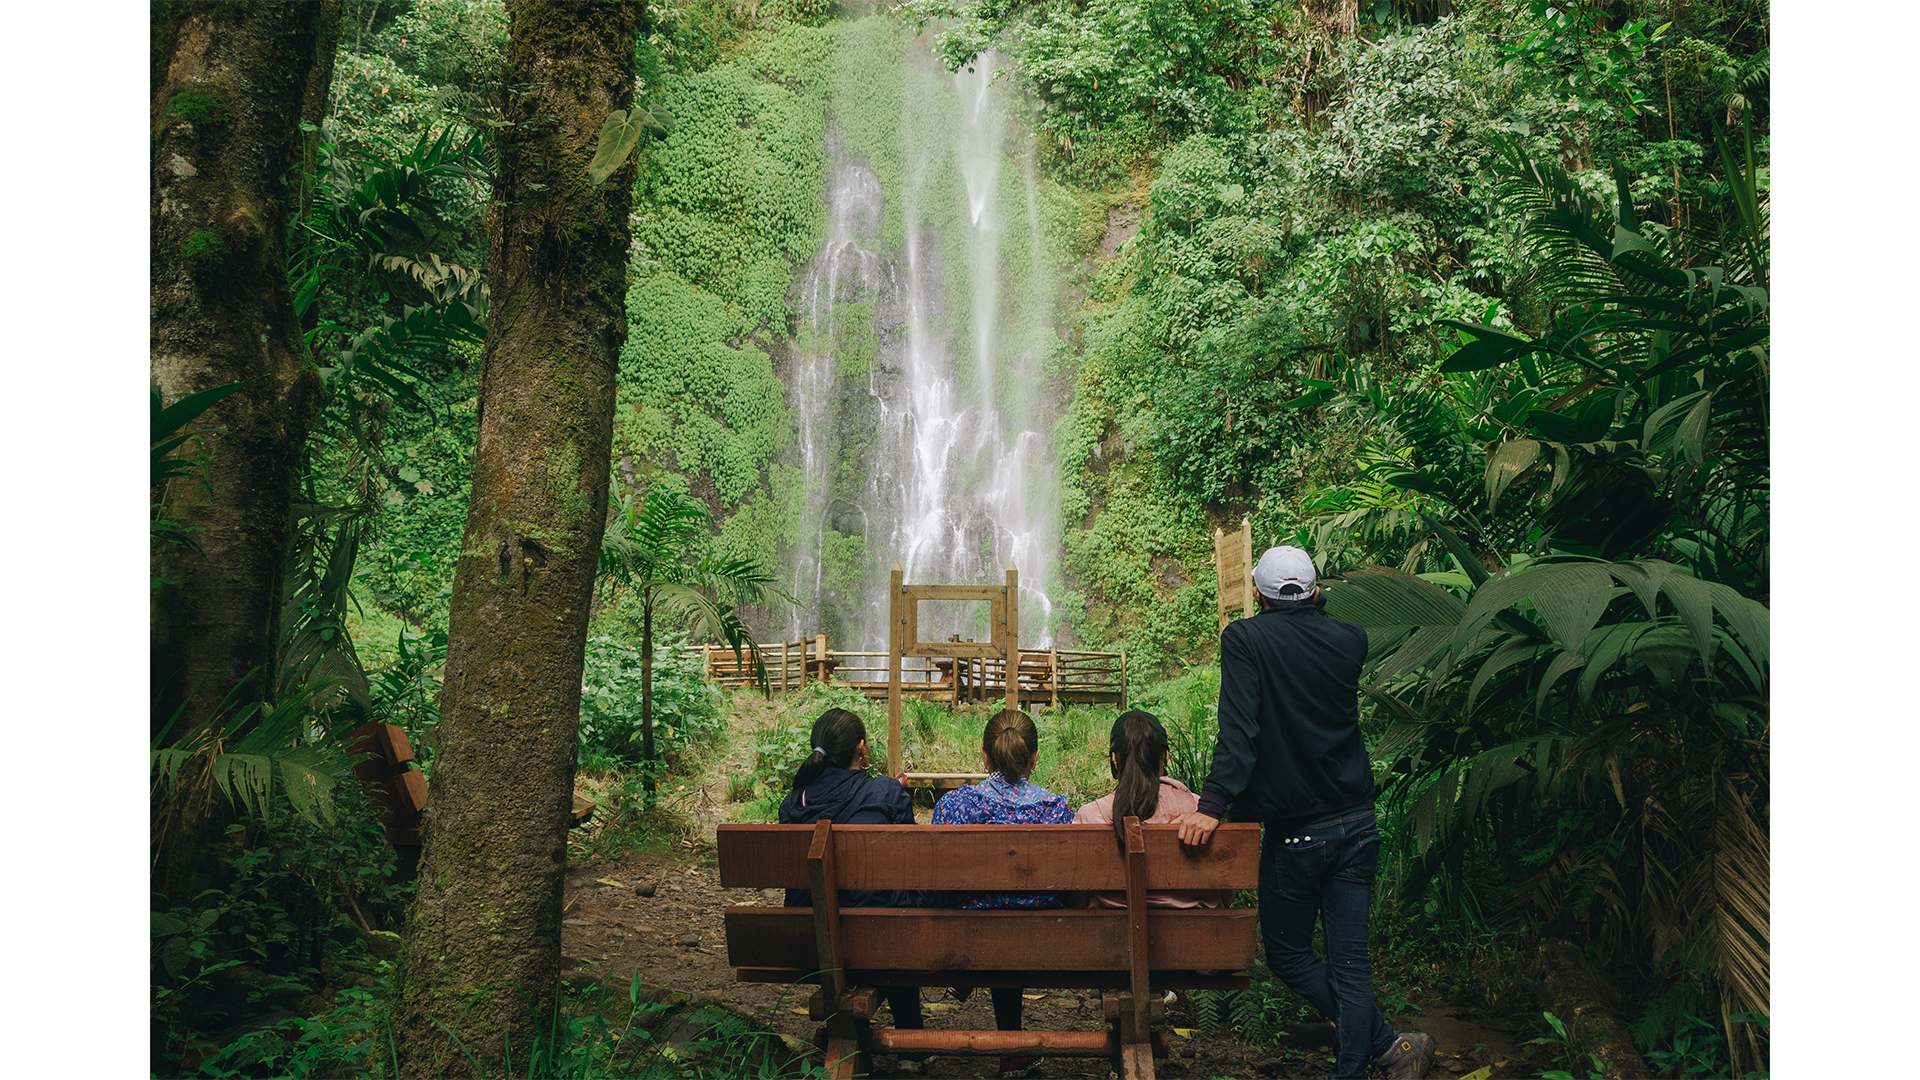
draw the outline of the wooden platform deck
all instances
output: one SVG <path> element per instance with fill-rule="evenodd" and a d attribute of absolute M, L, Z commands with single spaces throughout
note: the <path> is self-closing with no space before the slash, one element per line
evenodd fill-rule
<path fill-rule="evenodd" d="M 1127 706 L 1128 678 L 1125 653 L 1047 648 L 1020 651 L 1018 699 L 1022 707 L 1103 704 Z M 815 682 L 849 686 L 871 699 L 885 700 L 889 690 L 889 655 L 883 651 L 830 650 L 823 634 L 813 638 L 758 645 L 769 693 L 784 692 Z M 1006 661 L 993 658 L 970 657 L 921 659 L 908 659 L 901 688 L 903 696 L 952 703 L 1006 700 Z M 724 687 L 737 688 L 758 683 L 749 657 L 722 646 L 688 646 L 687 654 L 701 658 L 709 676 Z"/>

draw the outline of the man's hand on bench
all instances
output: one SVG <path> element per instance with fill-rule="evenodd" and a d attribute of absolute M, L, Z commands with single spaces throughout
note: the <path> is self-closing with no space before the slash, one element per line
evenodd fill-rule
<path fill-rule="evenodd" d="M 1177 820 L 1179 840 L 1184 844 L 1191 846 L 1204 846 L 1208 843 L 1213 832 L 1220 825 L 1220 819 L 1195 811 L 1184 815 Z"/>

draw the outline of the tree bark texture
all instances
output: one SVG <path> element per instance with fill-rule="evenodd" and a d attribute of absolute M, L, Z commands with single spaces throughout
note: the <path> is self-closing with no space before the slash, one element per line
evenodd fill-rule
<path fill-rule="evenodd" d="M 153 729 L 157 732 L 184 703 L 174 734 L 209 716 L 226 694 L 254 670 L 240 700 L 265 700 L 274 652 L 279 587 L 302 448 L 321 385 L 293 314 L 286 272 L 286 236 L 302 154 L 301 121 L 316 99 L 324 108 L 339 3 L 204 3 L 157 5 L 151 112 L 151 378 L 169 404 L 192 393 L 240 380 L 247 385 L 191 425 L 207 434 L 176 453 L 207 456 L 206 483 L 182 477 L 152 496 L 193 531 L 195 548 L 161 544 L 152 554 L 152 574 L 169 582 L 151 591 Z"/>
<path fill-rule="evenodd" d="M 586 178 L 602 125 L 612 110 L 632 108 L 639 8 L 631 3 L 582 4 L 509 1 L 510 41 L 503 79 L 500 167 L 488 212 L 492 306 L 480 388 L 480 420 L 469 512 L 450 605 L 450 641 L 419 881 L 407 936 L 399 1030 L 402 1075 L 470 1076 L 469 1053 L 489 1075 L 503 1066 L 503 1036 L 511 1034 L 517 1066 L 553 1005 L 559 966 L 561 901 L 589 608 L 606 517 L 617 358 L 626 335 L 625 292 L 633 161 L 597 187 Z"/>

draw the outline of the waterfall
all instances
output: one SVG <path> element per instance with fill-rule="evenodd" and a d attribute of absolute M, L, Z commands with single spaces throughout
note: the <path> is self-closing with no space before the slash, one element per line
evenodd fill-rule
<path fill-rule="evenodd" d="M 829 131 L 828 236 L 796 283 L 800 324 L 789 385 L 799 463 L 807 482 L 790 582 L 800 605 L 790 632 L 821 630 L 848 647 L 885 648 L 888 570 L 897 559 L 910 583 L 992 584 L 1012 562 L 1020 570 L 1021 642 L 1049 644 L 1054 632 L 1051 587 L 1059 553 L 1059 498 L 1047 418 L 1036 401 L 1055 285 L 1046 271 L 1030 148 L 1018 169 L 1002 169 L 1008 130 L 1004 83 L 993 80 L 997 56 L 983 53 L 971 71 L 940 72 L 917 42 L 900 109 L 897 191 L 884 192 L 873 168 Z M 922 637 L 986 637 L 985 605 L 922 611 Z M 1007 262 L 1003 238 L 1025 257 Z"/>

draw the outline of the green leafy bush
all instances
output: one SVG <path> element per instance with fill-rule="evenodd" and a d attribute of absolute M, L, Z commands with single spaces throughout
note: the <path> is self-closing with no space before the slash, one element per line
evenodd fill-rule
<path fill-rule="evenodd" d="M 640 652 L 609 637 L 597 636 L 589 640 L 586 652 L 579 731 L 581 768 L 598 771 L 641 765 L 642 680 Z M 721 692 L 706 676 L 701 661 L 680 651 L 685 639 L 676 637 L 655 645 L 652 687 L 656 745 L 667 770 L 678 763 L 689 747 L 700 747 L 712 742 L 722 733 Z"/>
<path fill-rule="evenodd" d="M 374 965 L 368 946 L 390 940 L 414 887 L 391 882 L 395 854 L 359 785 L 348 784 L 336 794 L 336 823 L 322 825 L 292 812 L 284 794 L 274 794 L 267 815 L 227 829 L 212 878 L 153 894 L 150 983 L 154 1068 L 165 1076 L 193 1070 L 199 1061 L 238 1038 L 240 1029 L 264 1021 L 270 1026 L 307 1011 L 318 993 Z"/>

